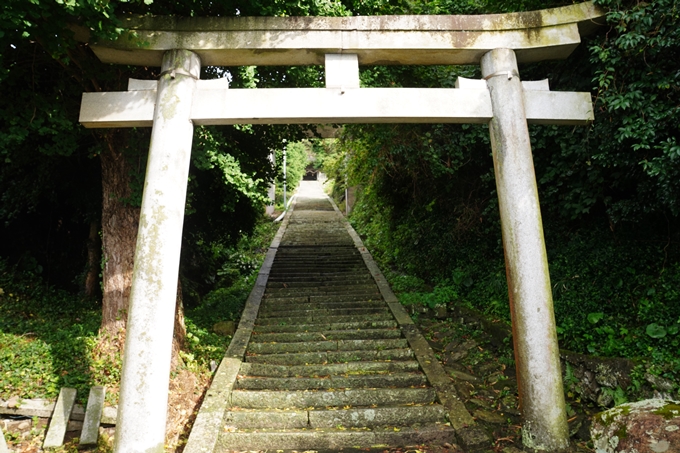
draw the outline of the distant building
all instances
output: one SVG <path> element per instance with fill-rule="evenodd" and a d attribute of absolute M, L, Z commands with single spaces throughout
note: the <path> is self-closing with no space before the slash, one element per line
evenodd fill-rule
<path fill-rule="evenodd" d="M 306 172 L 304 176 L 303 175 L 303 180 L 308 181 L 315 181 L 319 180 L 319 170 L 312 167 L 314 166 L 310 165 L 306 167 Z"/>

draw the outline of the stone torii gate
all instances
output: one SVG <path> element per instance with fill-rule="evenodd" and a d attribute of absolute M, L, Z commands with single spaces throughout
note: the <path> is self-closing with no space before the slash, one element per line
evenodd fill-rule
<path fill-rule="evenodd" d="M 460 16 L 288 17 L 173 18 L 165 17 L 138 17 L 124 19 L 129 32 L 116 41 L 90 44 L 102 62 L 162 67 L 159 81 L 130 80 L 127 92 L 84 93 L 79 122 L 90 128 L 119 127 L 152 127 L 134 268 L 118 416 L 115 451 L 119 453 L 163 452 L 175 300 L 193 125 L 300 123 L 489 123 L 502 226 L 517 369 L 523 413 L 523 438 L 526 446 L 555 452 L 567 448 L 569 443 L 551 290 L 537 189 L 527 124 L 586 124 L 594 119 L 590 93 L 549 92 L 547 81 L 521 83 L 517 63 L 566 58 L 602 15 L 590 2 L 555 9 L 498 15 Z M 201 65 L 303 65 L 325 64 L 326 88 L 271 89 L 229 89 L 225 80 L 199 80 Z M 359 88 L 359 65 L 481 64 L 482 80 L 459 79 L 455 89 Z"/>

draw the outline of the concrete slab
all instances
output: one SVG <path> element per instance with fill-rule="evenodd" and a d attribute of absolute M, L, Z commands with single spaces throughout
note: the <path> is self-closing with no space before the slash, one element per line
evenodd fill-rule
<path fill-rule="evenodd" d="M 477 64 L 483 54 L 494 48 L 504 47 L 516 50 L 521 62 L 566 58 L 580 41 L 580 33 L 592 32 L 593 22 L 604 17 L 604 11 L 587 2 L 558 8 L 518 13 L 466 16 L 377 16 L 355 17 L 232 17 L 192 18 L 137 16 L 122 17 L 124 28 L 131 30 L 114 42 L 89 43 L 102 62 L 150 66 L 160 66 L 162 52 L 170 49 L 185 48 L 198 54 L 205 65 L 229 66 L 250 65 L 296 65 L 323 64 L 326 54 L 348 53 L 357 55 L 359 64 Z M 81 29 L 80 39 L 88 40 L 88 32 Z"/>
<path fill-rule="evenodd" d="M 313 88 L 273 88 L 269 89 L 238 89 L 196 90 L 190 119 L 197 125 L 344 123 L 488 123 L 492 117 L 490 97 L 487 90 L 435 88 L 359 88 L 345 89 Z M 156 97 L 156 91 L 140 91 L 83 93 L 79 122 L 89 128 L 132 127 L 151 127 Z M 525 97 L 527 121 L 534 124 L 584 124 L 593 119 L 590 93 L 527 91 Z"/>
<path fill-rule="evenodd" d="M 76 394 L 76 390 L 71 388 L 61 388 L 51 419 L 50 424 L 43 443 L 43 449 L 59 447 L 63 444 L 64 437 L 72 409 L 75 403 Z"/>
<path fill-rule="evenodd" d="M 0 453 L 9 453 L 8 447 L 5 439 L 4 434 L 1 427 L 0 428 Z"/>
<path fill-rule="evenodd" d="M 106 389 L 102 386 L 96 386 L 91 388 L 89 393 L 87 407 L 85 414 L 83 426 L 79 442 L 80 445 L 96 445 L 99 437 L 99 427 L 103 412 Z"/>

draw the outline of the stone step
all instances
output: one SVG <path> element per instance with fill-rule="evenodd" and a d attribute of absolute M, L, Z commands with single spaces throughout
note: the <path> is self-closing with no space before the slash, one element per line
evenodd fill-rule
<path fill-rule="evenodd" d="M 239 373 L 240 376 L 283 377 L 315 377 L 345 374 L 346 375 L 368 375 L 375 374 L 396 373 L 415 372 L 421 370 L 418 362 L 414 360 L 406 360 L 402 361 L 372 361 L 350 362 L 330 364 L 310 364 L 289 366 L 281 365 L 248 362 L 242 363 Z"/>
<path fill-rule="evenodd" d="M 362 289 L 354 290 L 350 288 L 330 291 L 311 291 L 306 288 L 299 288 L 287 289 L 279 291 L 267 291 L 263 297 L 263 301 L 270 299 L 284 299 L 294 297 L 311 297 L 316 298 L 316 301 L 333 301 L 333 298 L 346 299 L 349 301 L 372 300 L 381 300 L 382 296 L 377 287 L 369 289 Z M 339 303 L 344 300 L 338 300 Z"/>
<path fill-rule="evenodd" d="M 359 255 L 357 249 L 353 246 L 343 245 L 345 244 L 338 245 L 316 246 L 312 245 L 308 246 L 289 246 L 283 241 L 279 246 L 278 251 L 283 257 L 296 256 L 300 256 L 311 255 L 320 257 L 327 256 Z"/>
<path fill-rule="evenodd" d="M 365 264 L 361 261 L 360 263 L 334 264 L 319 264 L 309 263 L 305 264 L 293 263 L 278 263 L 273 265 L 270 272 L 275 274 L 286 273 L 312 273 L 321 272 L 332 273 L 355 272 L 366 272 Z"/>
<path fill-rule="evenodd" d="M 360 317 L 368 315 L 377 315 L 386 314 L 392 316 L 387 306 L 381 306 L 379 307 L 357 308 L 344 308 L 330 309 L 322 308 L 307 310 L 290 309 L 285 311 L 265 311 L 260 313 L 258 321 L 262 322 L 268 319 L 319 319 L 319 317 L 355 316 Z"/>
<path fill-rule="evenodd" d="M 371 350 L 380 350 L 408 348 L 408 342 L 402 338 L 395 339 L 354 339 L 331 341 L 332 340 L 320 341 L 275 343 L 251 342 L 248 347 L 247 352 L 255 354 L 272 354 L 327 351 L 348 351 Z"/>
<path fill-rule="evenodd" d="M 355 250 L 352 252 L 343 251 L 343 252 L 336 251 L 336 254 L 328 254 L 316 252 L 314 249 L 308 248 L 299 248 L 301 251 L 297 253 L 293 253 L 289 248 L 287 251 L 279 249 L 276 256 L 277 261 L 284 262 L 344 262 L 358 262 L 363 261 L 362 255 Z M 342 248 L 335 247 L 339 250 Z"/>
<path fill-rule="evenodd" d="M 309 295 L 309 302 L 329 303 L 370 300 L 382 300 L 382 295 L 378 292 L 372 296 L 374 297 L 366 297 L 366 295 L 354 295 L 350 294 L 344 295 L 338 295 L 334 296 L 330 295 L 326 296 L 321 296 Z"/>
<path fill-rule="evenodd" d="M 266 286 L 268 290 L 276 288 L 305 288 L 309 287 L 314 288 L 326 288 L 345 287 L 374 284 L 373 278 L 368 274 L 364 279 L 355 277 L 351 280 L 340 278 L 336 278 L 331 280 L 324 278 L 319 278 L 315 280 L 293 281 L 288 282 L 280 281 L 269 281 Z"/>
<path fill-rule="evenodd" d="M 362 408 L 354 408 L 346 410 L 327 410 L 309 411 L 309 425 L 313 428 L 331 428 L 341 426 L 347 428 L 356 428 L 365 427 L 372 428 L 384 426 L 398 427 L 420 425 L 430 423 L 438 423 L 445 424 L 447 415 L 445 409 L 440 404 L 429 404 L 427 405 L 419 405 L 392 407 Z"/>
<path fill-rule="evenodd" d="M 345 315 L 331 316 L 320 314 L 301 317 L 294 317 L 258 318 L 256 322 L 257 326 L 272 325 L 290 325 L 334 323 L 349 323 L 367 321 L 371 322 L 376 321 L 389 321 L 394 319 L 391 313 L 387 311 L 379 313 L 369 313 L 361 315 Z"/>
<path fill-rule="evenodd" d="M 414 428 L 406 427 L 401 428 L 391 427 L 371 429 L 338 429 L 328 428 L 324 429 L 282 430 L 236 430 L 232 432 L 221 432 L 214 453 L 230 452 L 236 450 L 299 450 L 328 450 L 348 448 L 368 448 L 374 446 L 410 446 L 426 444 L 435 445 L 441 445 L 455 442 L 455 432 L 450 426 L 442 424 Z"/>
<path fill-rule="evenodd" d="M 379 303 L 385 305 L 381 297 L 357 297 L 350 295 L 348 296 L 308 296 L 286 297 L 268 297 L 262 299 L 262 307 L 281 306 L 289 310 L 291 306 L 296 306 L 306 304 L 310 304 L 314 306 L 321 306 L 325 307 L 336 304 L 351 304 L 360 306 L 364 303 L 371 303 L 376 305 Z M 314 301 L 310 301 L 310 297 L 314 297 Z"/>
<path fill-rule="evenodd" d="M 334 247 L 337 249 L 335 253 L 320 253 L 311 247 L 305 247 L 297 253 L 293 253 L 289 247 L 286 251 L 282 251 L 276 256 L 282 261 L 292 261 L 304 259 L 314 262 L 325 262 L 348 261 L 354 261 L 361 260 L 361 254 L 357 253 L 356 249 L 352 252 L 350 248 Z"/>
<path fill-rule="evenodd" d="M 315 269 L 308 272 L 301 272 L 297 270 L 286 272 L 282 270 L 281 272 L 276 272 L 273 268 L 268 275 L 274 280 L 283 278 L 306 277 L 342 277 L 351 279 L 359 276 L 366 275 L 366 269 L 354 271 L 342 271 L 326 272 Z"/>
<path fill-rule="evenodd" d="M 395 320 L 392 319 L 388 320 L 364 320 L 349 322 L 324 322 L 301 324 L 282 324 L 277 325 L 273 324 L 265 325 L 256 325 L 253 331 L 255 334 L 262 333 L 308 332 L 316 332 L 324 330 L 348 330 L 359 329 L 382 328 L 396 328 L 397 324 Z"/>
<path fill-rule="evenodd" d="M 269 282 L 286 282 L 291 281 L 330 282 L 343 281 L 372 279 L 371 275 L 364 272 L 358 272 L 351 275 L 333 275 L 329 274 L 321 275 L 306 274 L 296 275 L 288 275 L 284 274 L 278 275 L 270 275 Z"/>
<path fill-rule="evenodd" d="M 426 405 L 400 406 L 373 408 L 356 408 L 336 410 L 282 410 L 276 411 L 235 409 L 226 412 L 224 418 L 225 425 L 238 429 L 287 429 L 348 428 L 406 427 L 428 423 L 446 424 L 446 411 L 441 405 L 437 404 Z"/>
<path fill-rule="evenodd" d="M 355 339 L 376 339 L 401 338 L 401 330 L 394 328 L 391 329 L 364 329 L 342 330 L 324 330 L 316 332 L 284 333 L 262 333 L 254 332 L 251 341 L 264 343 L 269 342 L 291 342 L 336 340 Z"/>
<path fill-rule="evenodd" d="M 419 372 L 405 373 L 342 376 L 332 375 L 326 378 L 312 377 L 305 378 L 301 377 L 278 378 L 272 377 L 242 377 L 237 380 L 237 388 L 251 390 L 320 390 L 358 388 L 410 387 L 418 387 L 427 385 L 427 379 L 425 375 Z"/>
<path fill-rule="evenodd" d="M 293 304 L 296 310 L 330 309 L 359 308 L 387 307 L 385 301 L 354 301 L 330 303 L 297 303 Z M 291 304 L 283 303 L 276 300 L 272 301 L 265 300 L 261 304 L 259 314 L 281 311 L 287 311 L 291 309 Z"/>
<path fill-rule="evenodd" d="M 310 247 L 323 246 L 348 246 L 352 244 L 351 239 L 344 238 L 339 235 L 335 237 L 330 237 L 324 240 L 308 241 L 303 238 L 299 239 L 285 238 L 282 240 L 286 240 L 290 246 L 306 246 Z M 314 235 L 314 233 L 306 233 L 310 235 Z"/>
<path fill-rule="evenodd" d="M 341 293 L 339 294 L 374 293 L 379 293 L 378 287 L 373 282 L 368 284 L 356 285 L 343 285 L 325 286 L 291 287 L 271 288 L 267 288 L 266 293 L 269 295 L 281 295 L 290 293 L 294 295 L 303 291 L 306 295 L 317 294 L 324 294 L 329 293 L 334 294 Z"/>
<path fill-rule="evenodd" d="M 386 406 L 416 404 L 430 404 L 435 402 L 436 394 L 433 388 L 378 388 L 374 389 L 315 390 L 290 391 L 286 390 L 233 390 L 231 394 L 231 406 L 235 407 L 255 409 L 266 409 L 343 407 L 348 406 L 355 407 Z"/>
<path fill-rule="evenodd" d="M 262 300 L 262 304 L 270 303 L 283 304 L 302 304 L 309 303 L 309 296 L 285 297 L 266 297 L 266 293 Z"/>
<path fill-rule="evenodd" d="M 247 362 L 275 364 L 278 365 L 300 365 L 311 364 L 340 363 L 356 361 L 405 360 L 412 360 L 414 356 L 412 349 L 390 349 L 378 351 L 374 350 L 360 351 L 342 351 L 320 352 L 287 353 L 279 354 L 267 354 L 257 355 L 247 354 L 245 358 Z"/>
<path fill-rule="evenodd" d="M 283 255 L 277 255 L 276 265 L 287 264 L 291 263 L 304 265 L 319 264 L 363 264 L 363 258 L 358 254 L 340 256 L 320 256 L 307 254 L 309 255 L 287 257 Z"/>

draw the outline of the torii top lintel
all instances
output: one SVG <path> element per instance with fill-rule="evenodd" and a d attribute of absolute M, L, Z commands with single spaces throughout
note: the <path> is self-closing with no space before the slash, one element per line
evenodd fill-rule
<path fill-rule="evenodd" d="M 519 62 L 533 62 L 542 60 L 566 58 L 579 43 L 581 34 L 588 33 L 603 21 L 604 11 L 588 2 L 568 6 L 535 11 L 503 14 L 480 15 L 316 17 L 210 17 L 198 18 L 137 16 L 123 18 L 127 32 L 116 41 L 92 43 L 92 48 L 102 62 L 160 67 L 163 52 L 179 48 L 193 51 L 200 56 L 202 65 L 229 66 L 252 65 L 300 65 L 323 64 L 325 53 L 357 53 L 361 65 L 385 65 L 478 64 L 483 54 L 495 48 L 509 48 L 515 50 Z"/>

